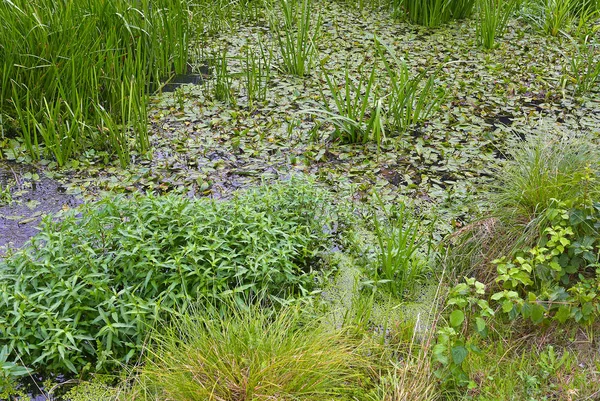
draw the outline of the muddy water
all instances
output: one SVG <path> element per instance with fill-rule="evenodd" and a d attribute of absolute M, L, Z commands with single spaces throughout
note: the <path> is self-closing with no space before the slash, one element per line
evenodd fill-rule
<path fill-rule="evenodd" d="M 38 232 L 37 228 L 42 217 L 48 214 L 57 212 L 63 209 L 75 207 L 82 202 L 71 195 L 65 194 L 64 189 L 58 181 L 45 177 L 42 172 L 13 163 L 0 162 L 0 257 L 5 254 L 8 248 L 17 248 L 23 246 L 27 240 Z"/>

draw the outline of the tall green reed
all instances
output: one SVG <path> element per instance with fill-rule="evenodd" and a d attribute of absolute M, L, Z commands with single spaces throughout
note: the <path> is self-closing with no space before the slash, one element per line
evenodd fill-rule
<path fill-rule="evenodd" d="M 439 109 L 445 97 L 445 91 L 437 86 L 435 82 L 436 74 L 425 71 L 418 74 L 411 74 L 408 67 L 404 61 L 397 58 L 391 48 L 376 40 L 377 52 L 384 65 L 389 81 L 388 92 L 384 100 L 389 132 L 398 134 L 405 132 L 408 128 L 423 122 L 436 113 Z"/>
<path fill-rule="evenodd" d="M 279 1 L 283 17 L 283 28 L 274 16 L 270 22 L 274 29 L 277 42 L 281 55 L 281 69 L 287 73 L 294 75 L 303 76 L 309 73 L 313 65 L 317 55 L 316 43 L 319 37 L 322 18 L 318 17 L 316 22 L 311 22 L 312 0 L 281 0 Z"/>
<path fill-rule="evenodd" d="M 430 27 L 438 26 L 450 20 L 452 16 L 449 5 L 450 0 L 392 0 L 392 6 L 395 17 L 405 18 L 414 23 L 425 26 Z"/>
<path fill-rule="evenodd" d="M 242 76 L 246 91 L 248 106 L 251 110 L 254 106 L 255 102 L 265 102 L 268 90 L 268 86 L 271 76 L 271 63 L 273 54 L 271 49 L 265 49 L 259 38 L 259 45 L 258 54 L 247 44 L 244 57 L 242 58 L 242 62 L 244 69 Z"/>
<path fill-rule="evenodd" d="M 86 148 L 106 149 L 118 154 L 122 165 L 128 162 L 129 142 L 118 138 L 125 131 L 128 138 L 134 138 L 138 151 L 145 152 L 148 148 L 146 106 L 146 92 L 173 73 L 183 73 L 187 67 L 188 42 L 190 38 L 189 8 L 186 0 L 139 0 L 132 3 L 125 0 L 100 1 L 52 0 L 16 0 L 0 2 L 0 108 L 4 123 L 20 127 L 24 143 L 35 160 L 50 153 L 61 165 Z"/>
<path fill-rule="evenodd" d="M 348 68 L 346 66 L 343 85 L 338 85 L 330 73 L 324 70 L 324 77 L 327 83 L 335 108 L 329 107 L 329 98 L 321 89 L 321 96 L 326 110 L 309 110 L 308 112 L 324 115 L 324 120 L 329 123 L 335 128 L 332 138 L 346 144 L 366 143 L 372 140 L 379 144 L 385 135 L 383 110 L 381 99 L 378 100 L 375 68 L 367 75 L 361 75 L 356 82 L 349 76 Z"/>
<path fill-rule="evenodd" d="M 496 38 L 501 37 L 506 29 L 508 23 L 511 16 L 514 12 L 517 6 L 519 0 L 480 0 L 478 3 L 478 11 L 477 34 L 480 42 L 484 48 L 489 49 L 497 47 Z"/>

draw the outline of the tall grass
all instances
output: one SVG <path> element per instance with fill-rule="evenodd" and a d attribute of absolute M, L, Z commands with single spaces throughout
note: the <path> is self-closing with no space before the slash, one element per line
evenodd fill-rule
<path fill-rule="evenodd" d="M 385 218 L 381 222 L 378 216 L 374 216 L 374 224 L 377 241 L 379 248 L 377 254 L 377 276 L 395 296 L 402 297 L 413 290 L 423 276 L 427 268 L 427 255 L 431 249 L 431 239 L 422 230 L 420 221 L 412 217 L 404 204 L 387 210 L 381 200 L 379 199 Z"/>
<path fill-rule="evenodd" d="M 42 143 L 47 151 L 61 165 L 82 150 L 89 147 L 109 149 L 119 154 L 122 165 L 127 162 L 132 138 L 141 153 L 148 148 L 145 95 L 151 87 L 174 72 L 183 73 L 186 68 L 190 28 L 187 0 L 140 0 L 133 2 L 122 0 L 101 1 L 55 0 L 16 0 L 0 2 L 0 112 L 3 122 L 20 128 L 23 141 L 34 159 L 42 157 Z"/>
<path fill-rule="evenodd" d="M 359 77 L 356 84 L 349 74 L 346 67 L 343 85 L 338 85 L 328 72 L 324 70 L 324 76 L 333 99 L 335 108 L 329 107 L 327 96 L 322 92 L 321 94 L 326 110 L 313 111 L 325 115 L 325 120 L 333 125 L 335 129 L 333 139 L 347 144 L 366 143 L 372 140 L 379 144 L 384 136 L 384 119 L 381 100 L 377 98 L 377 90 L 375 69 L 373 68 L 369 75 Z"/>
<path fill-rule="evenodd" d="M 563 73 L 562 82 L 563 88 L 568 84 L 572 86 L 575 95 L 582 95 L 600 87 L 600 54 L 598 45 L 591 42 L 590 36 L 586 36 L 581 44 L 574 41 L 576 51 L 571 55 L 567 56 L 567 60 L 563 68 Z"/>
<path fill-rule="evenodd" d="M 451 16 L 450 10 L 448 6 L 450 0 L 395 0 L 391 3 L 396 17 L 405 18 L 413 23 L 429 27 L 433 27 L 438 26 L 450 20 Z"/>

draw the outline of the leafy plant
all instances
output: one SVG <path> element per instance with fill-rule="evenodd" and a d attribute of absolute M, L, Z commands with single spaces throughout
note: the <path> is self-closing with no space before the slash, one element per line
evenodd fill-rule
<path fill-rule="evenodd" d="M 321 20 L 320 16 L 315 23 L 311 23 L 312 0 L 279 0 L 283 15 L 283 27 L 281 27 L 279 21 L 273 17 L 271 23 L 274 29 L 277 42 L 281 55 L 281 69 L 287 73 L 299 76 L 303 76 L 310 72 L 315 60 L 317 51 L 316 45 L 320 34 Z"/>
<path fill-rule="evenodd" d="M 432 351 L 434 360 L 440 364 L 440 368 L 436 371 L 436 375 L 446 383 L 452 383 L 460 385 L 469 384 L 469 379 L 463 364 L 470 353 L 478 354 L 479 348 L 464 334 L 472 331 L 476 332 L 482 337 L 486 337 L 488 332 L 487 319 L 494 317 L 494 312 L 490 307 L 485 297 L 485 285 L 472 278 L 465 278 L 463 282 L 458 284 L 449 291 L 446 304 L 452 311 L 448 317 L 448 324 L 440 328 L 437 333 L 437 341 Z"/>
<path fill-rule="evenodd" d="M 426 71 L 416 75 L 411 75 L 407 65 L 404 61 L 398 59 L 392 49 L 376 40 L 377 50 L 383 63 L 390 81 L 389 92 L 385 97 L 386 121 L 390 131 L 396 133 L 403 133 L 408 129 L 426 120 L 437 112 L 445 97 L 445 91 L 436 87 L 435 80 L 437 74 L 430 74 Z"/>
<path fill-rule="evenodd" d="M 598 178 L 600 171 L 598 148 L 590 138 L 570 133 L 560 135 L 547 133 L 531 136 L 522 142 L 514 143 L 509 150 L 509 160 L 496 172 L 497 184 L 492 187 L 491 199 L 494 205 L 495 213 L 507 234 L 515 243 L 523 242 L 532 244 L 531 239 L 537 239 L 540 232 L 547 226 L 546 211 L 557 199 L 574 205 L 578 200 L 594 198 L 598 192 Z"/>
<path fill-rule="evenodd" d="M 12 395 L 17 395 L 18 392 L 15 385 L 15 380 L 23 376 L 30 374 L 29 370 L 15 362 L 9 361 L 10 353 L 7 345 L 4 345 L 0 350 L 0 396 L 7 399 Z"/>
<path fill-rule="evenodd" d="M 478 3 L 478 19 L 477 32 L 480 42 L 484 48 L 489 49 L 497 47 L 496 38 L 503 36 L 510 18 L 517 6 L 519 0 L 480 0 Z"/>
<path fill-rule="evenodd" d="M 0 261 L 0 342 L 8 346 L 11 358 L 19 356 L 28 368 L 78 372 L 95 365 L 95 369 L 109 369 L 116 364 L 131 361 L 142 349 L 147 330 L 160 315 L 174 313 L 200 297 L 211 299 L 232 293 L 236 296 L 260 292 L 276 297 L 297 294 L 307 294 L 317 285 L 320 274 L 313 263 L 329 237 L 323 230 L 332 218 L 327 209 L 327 195 L 306 183 L 294 181 L 238 195 L 230 201 L 190 200 L 180 195 L 120 197 L 109 198 L 66 214 L 58 221 L 50 217 L 44 219 L 41 229 L 28 246 Z"/>

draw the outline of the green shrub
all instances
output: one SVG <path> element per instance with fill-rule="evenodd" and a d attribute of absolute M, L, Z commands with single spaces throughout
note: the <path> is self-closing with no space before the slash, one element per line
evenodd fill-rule
<path fill-rule="evenodd" d="M 109 198 L 67 214 L 59 222 L 46 217 L 39 232 L 28 246 L 0 263 L 0 343 L 7 344 L 13 357 L 19 356 L 26 366 L 45 369 L 55 372 L 68 370 L 78 372 L 94 363 L 96 369 L 108 368 L 114 363 L 130 361 L 141 349 L 147 328 L 164 312 L 174 313 L 200 297 L 216 298 L 226 293 L 234 294 L 264 292 L 274 296 L 303 293 L 316 286 L 315 259 L 329 236 L 327 225 L 330 220 L 327 195 L 307 184 L 295 181 L 263 188 L 220 202 L 205 199 L 191 200 L 178 195 L 121 197 Z"/>
<path fill-rule="evenodd" d="M 266 310 L 259 305 L 249 307 L 227 302 L 223 308 L 208 307 L 179 319 L 162 333 L 157 332 L 149 349 L 149 359 L 143 369 L 141 380 L 145 385 L 144 393 L 155 394 L 150 399 L 163 400 L 170 399 L 184 401 L 216 399 L 227 400 L 321 400 L 350 399 L 342 396 L 356 389 L 366 358 L 361 356 L 360 343 L 336 330 L 328 330 L 321 321 L 301 312 L 300 305 L 285 307 L 279 311 Z"/>

